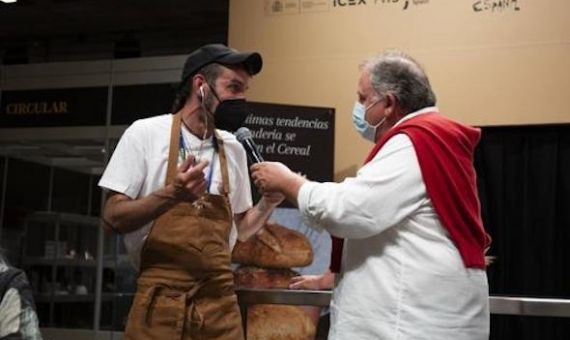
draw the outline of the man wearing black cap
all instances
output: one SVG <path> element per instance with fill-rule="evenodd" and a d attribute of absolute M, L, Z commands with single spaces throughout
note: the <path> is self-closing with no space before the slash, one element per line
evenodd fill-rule
<path fill-rule="evenodd" d="M 135 121 L 124 133 L 99 183 L 100 186 L 110 191 L 103 214 L 106 228 L 115 232 L 123 233 L 127 249 L 139 271 L 138 286 L 125 332 L 125 339 L 195 339 L 243 339 L 240 316 L 233 288 L 233 278 L 230 266 L 230 254 L 236 239 L 245 240 L 260 229 L 283 198 L 280 194 L 268 193 L 253 208 L 245 150 L 229 131 L 237 130 L 248 114 L 244 97 L 250 78 L 261 70 L 262 60 L 258 53 L 242 53 L 220 44 L 210 44 L 197 49 L 186 60 L 172 113 Z"/>

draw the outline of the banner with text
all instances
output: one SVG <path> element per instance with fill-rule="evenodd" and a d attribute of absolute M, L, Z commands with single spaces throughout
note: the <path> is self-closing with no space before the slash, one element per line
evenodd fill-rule
<path fill-rule="evenodd" d="M 263 103 L 249 103 L 252 113 L 248 116 L 244 125 L 250 129 L 260 152 L 266 161 L 278 161 L 284 163 L 294 171 L 305 175 L 308 179 L 323 182 L 333 180 L 334 166 L 334 109 L 328 108 L 298 106 Z"/>

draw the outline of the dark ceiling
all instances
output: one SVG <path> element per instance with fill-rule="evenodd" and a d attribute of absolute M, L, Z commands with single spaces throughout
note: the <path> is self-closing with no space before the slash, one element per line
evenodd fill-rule
<path fill-rule="evenodd" d="M 20 0 L 12 4 L 0 4 L 0 56 L 6 64 L 23 63 L 149 56 L 187 53 L 205 42 L 227 42 L 228 10 L 228 0 Z"/>

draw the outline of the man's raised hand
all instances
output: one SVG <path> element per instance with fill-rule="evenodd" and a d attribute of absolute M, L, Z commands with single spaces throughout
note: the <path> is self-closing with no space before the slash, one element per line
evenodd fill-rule
<path fill-rule="evenodd" d="M 207 185 L 203 169 L 204 170 L 209 162 L 206 160 L 202 160 L 195 164 L 194 163 L 195 159 L 191 154 L 177 169 L 175 178 L 173 183 L 174 189 L 174 195 L 177 200 L 193 202 L 205 194 Z"/>

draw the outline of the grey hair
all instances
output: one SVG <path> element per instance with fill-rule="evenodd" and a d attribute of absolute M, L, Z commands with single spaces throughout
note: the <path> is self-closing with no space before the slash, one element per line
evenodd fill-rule
<path fill-rule="evenodd" d="M 384 98 L 386 95 L 391 94 L 395 96 L 400 107 L 406 115 L 426 107 L 433 106 L 436 104 L 436 97 L 431 87 L 429 80 L 422 67 L 413 58 L 402 52 L 394 50 L 388 51 L 367 60 L 360 65 L 361 70 L 369 73 L 372 86 L 380 98 Z"/>

